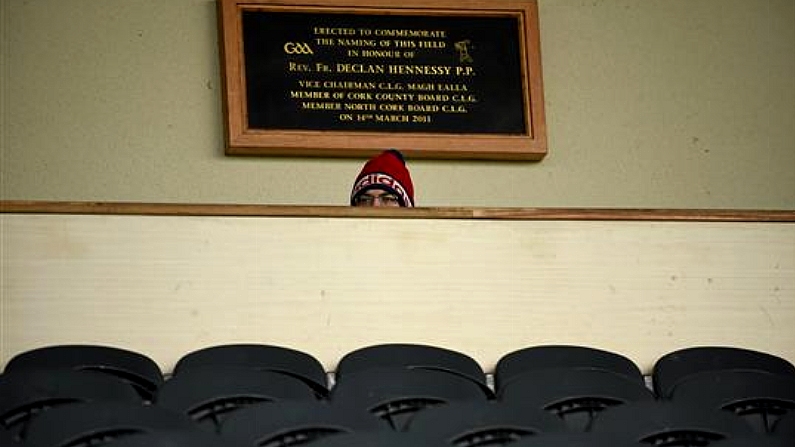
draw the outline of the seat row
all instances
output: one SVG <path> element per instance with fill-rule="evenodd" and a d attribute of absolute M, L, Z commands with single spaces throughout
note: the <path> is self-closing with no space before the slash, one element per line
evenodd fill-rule
<path fill-rule="evenodd" d="M 795 439 L 791 430 L 767 434 L 758 433 L 731 414 L 692 406 L 656 402 L 632 403 L 601 411 L 589 431 L 582 432 L 567 430 L 562 422 L 552 415 L 537 411 L 491 403 L 460 401 L 425 408 L 413 414 L 402 428 L 397 429 L 362 411 L 318 402 L 284 402 L 253 405 L 235 412 L 222 423 L 218 432 L 199 428 L 183 415 L 152 405 L 133 405 L 114 402 L 98 402 L 67 405 L 44 412 L 33 420 L 22 440 L 9 439 L 5 446 L 62 447 L 116 446 L 267 447 L 346 445 L 343 440 L 369 447 L 389 445 L 408 447 L 428 446 L 442 447 L 576 445 L 623 447 L 638 446 L 679 446 L 683 447 L 735 445 L 790 447 Z M 790 416 L 778 422 L 793 424 Z"/>
<path fill-rule="evenodd" d="M 319 362 L 306 353 L 282 347 L 252 344 L 216 346 L 189 353 L 179 360 L 170 375 L 164 375 L 153 361 L 140 353 L 104 346 L 52 346 L 21 353 L 10 359 L 0 379 L 0 446 L 69 447 L 106 445 L 195 446 L 257 446 L 392 445 L 473 447 L 507 445 L 642 445 L 697 446 L 747 442 L 751 445 L 792 445 L 795 440 L 795 367 L 788 361 L 766 353 L 733 347 L 696 347 L 673 352 L 659 359 L 652 370 L 653 387 L 649 387 L 637 366 L 627 358 L 611 352 L 581 346 L 534 346 L 505 355 L 495 367 L 492 384 L 476 361 L 462 353 L 434 346 L 402 344 L 376 345 L 357 350 L 342 358 L 331 381 Z"/>

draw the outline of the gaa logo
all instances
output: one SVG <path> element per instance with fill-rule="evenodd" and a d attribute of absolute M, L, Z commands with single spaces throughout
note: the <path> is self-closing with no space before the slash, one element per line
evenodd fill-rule
<path fill-rule="evenodd" d="M 284 52 L 291 55 L 300 54 L 306 55 L 311 54 L 315 54 L 311 48 L 308 43 L 294 42 L 288 42 L 284 44 Z"/>

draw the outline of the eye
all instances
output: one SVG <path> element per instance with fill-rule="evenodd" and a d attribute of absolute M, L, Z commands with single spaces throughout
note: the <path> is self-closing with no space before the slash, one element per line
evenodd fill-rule
<path fill-rule="evenodd" d="M 370 205 L 374 203 L 375 199 L 373 196 L 367 195 L 362 195 L 357 199 L 357 203 L 361 205 Z"/>
<path fill-rule="evenodd" d="M 381 202 L 385 204 L 393 205 L 398 203 L 399 202 L 397 197 L 392 195 L 385 195 L 380 197 Z"/>

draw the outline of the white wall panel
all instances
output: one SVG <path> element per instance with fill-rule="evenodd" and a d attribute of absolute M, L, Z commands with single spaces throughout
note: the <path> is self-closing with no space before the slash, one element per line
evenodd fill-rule
<path fill-rule="evenodd" d="M 331 370 L 342 355 L 361 346 L 385 342 L 427 343 L 467 352 L 489 369 L 506 352 L 537 344 L 579 344 L 615 351 L 632 358 L 647 373 L 656 359 L 671 350 L 698 345 L 732 345 L 765 351 L 795 361 L 795 223 L 562 221 L 330 218 L 1 214 L 2 262 L 0 365 L 19 352 L 47 344 L 98 343 L 132 349 L 153 357 L 167 372 L 181 355 L 204 346 L 237 342 L 254 342 L 289 346 L 313 354 Z"/>

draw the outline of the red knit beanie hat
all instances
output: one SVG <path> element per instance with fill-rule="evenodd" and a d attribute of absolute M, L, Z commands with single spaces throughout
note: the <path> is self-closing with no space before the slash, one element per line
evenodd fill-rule
<path fill-rule="evenodd" d="M 402 155 L 399 151 L 392 149 L 383 152 L 366 163 L 356 178 L 351 193 L 351 205 L 355 205 L 358 197 L 365 192 L 375 189 L 382 190 L 397 196 L 401 207 L 414 207 L 414 192 L 411 177 Z"/>

